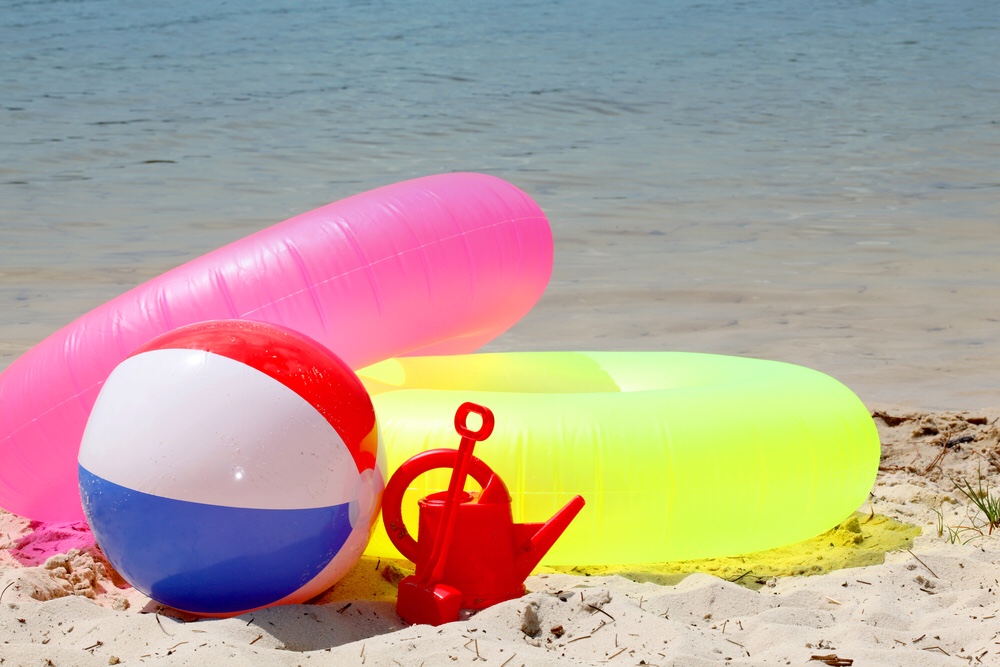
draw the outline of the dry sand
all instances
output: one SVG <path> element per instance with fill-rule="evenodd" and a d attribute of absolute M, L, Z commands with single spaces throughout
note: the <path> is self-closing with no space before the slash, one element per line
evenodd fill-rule
<path fill-rule="evenodd" d="M 883 442 L 883 464 L 869 503 L 831 532 L 805 544 L 743 557 L 634 568 L 625 571 L 539 572 L 528 579 L 529 594 L 439 628 L 405 625 L 394 611 L 395 582 L 407 572 L 408 563 L 363 559 L 347 577 L 313 604 L 274 608 L 224 620 L 189 619 L 162 608 L 118 579 L 101 557 L 85 527 L 77 525 L 37 525 L 0 513 L 0 665 L 42 666 L 132 664 L 193 665 L 441 665 L 482 663 L 495 666 L 544 665 L 899 665 L 1000 664 L 1000 544 L 967 497 L 954 488 L 958 479 L 1000 490 L 1000 409 L 969 413 L 910 413 L 888 410 L 873 411 Z"/>

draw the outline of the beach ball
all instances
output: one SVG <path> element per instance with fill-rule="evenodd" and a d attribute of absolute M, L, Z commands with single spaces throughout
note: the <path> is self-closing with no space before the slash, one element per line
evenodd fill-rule
<path fill-rule="evenodd" d="M 386 474 L 386 461 L 372 403 L 360 380 L 344 362 L 310 338 L 276 325 L 236 320 L 197 323 L 163 334 L 137 349 L 114 369 L 101 389 L 85 429 L 79 453 L 79 480 L 83 509 L 99 545 L 114 568 L 137 589 L 164 605 L 197 614 L 228 616 L 268 606 L 306 601 L 330 587 L 357 562 L 367 545 L 379 511 Z"/>

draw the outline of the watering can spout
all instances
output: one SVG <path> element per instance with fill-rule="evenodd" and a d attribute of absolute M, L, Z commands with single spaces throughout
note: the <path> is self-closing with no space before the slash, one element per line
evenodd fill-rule
<path fill-rule="evenodd" d="M 518 550 L 519 554 L 515 566 L 516 577 L 523 581 L 540 562 L 547 553 L 584 506 L 585 502 L 582 496 L 577 495 L 546 522 L 542 524 L 536 523 L 518 524 L 514 526 L 520 546 Z"/>

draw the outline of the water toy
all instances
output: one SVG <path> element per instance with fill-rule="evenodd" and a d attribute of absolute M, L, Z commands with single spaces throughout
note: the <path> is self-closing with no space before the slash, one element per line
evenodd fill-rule
<path fill-rule="evenodd" d="M 283 325 L 323 344 L 354 369 L 404 353 L 447 354 L 471 352 L 510 327 L 532 307 L 543 291 L 552 269 L 552 234 L 542 211 L 523 191 L 497 178 L 480 174 L 449 174 L 416 179 L 363 193 L 280 223 L 174 269 L 93 310 L 42 341 L 0 373 L 0 507 L 38 521 L 75 521 L 83 518 L 77 487 L 77 454 L 86 421 L 103 382 L 120 361 L 155 336 L 184 325 L 212 319 L 246 319 Z"/>
<path fill-rule="evenodd" d="M 79 453 L 79 487 L 86 516 L 98 543 L 114 567 L 134 587 L 160 603 L 201 615 L 232 615 L 267 606 L 305 601 L 324 591 L 343 576 L 362 556 L 378 514 L 386 475 L 385 458 L 371 401 L 356 375 L 342 361 L 305 336 L 271 324 L 230 320 L 189 325 L 152 339 L 117 366 L 102 387 L 86 427 Z"/>
<path fill-rule="evenodd" d="M 451 431 L 453 406 L 465 401 L 489 405 L 497 417 L 489 448 L 491 468 L 506 481 L 514 501 L 514 521 L 535 521 L 552 515 L 575 494 L 582 494 L 589 503 L 541 562 L 552 566 L 645 563 L 737 555 L 797 542 L 828 530 L 863 505 L 874 481 L 880 456 L 879 438 L 870 415 L 859 399 L 840 382 L 816 370 L 774 361 L 681 352 L 525 352 L 392 359 L 357 372 L 371 393 L 387 448 L 390 472 L 417 453 L 436 447 Z M 416 525 L 415 500 L 445 486 L 439 471 L 409 483 L 411 500 L 402 502 L 405 524 Z M 379 526 L 367 550 L 370 555 L 398 557 L 399 552 Z"/>
<path fill-rule="evenodd" d="M 576 496 L 545 524 L 513 524 L 510 496 L 502 480 L 479 459 L 472 456 L 474 444 L 489 437 L 496 421 L 490 408 L 467 402 L 458 407 L 454 421 L 455 428 L 462 437 L 458 450 L 436 449 L 419 453 L 402 464 L 386 486 L 383 521 L 390 539 L 416 566 L 416 572 L 400 581 L 396 612 L 409 623 L 437 625 L 457 620 L 461 609 L 477 610 L 524 595 L 526 578 L 584 505 L 583 497 Z M 414 479 L 428 470 L 451 467 L 452 471 L 447 492 L 433 494 L 419 501 L 419 542 L 413 539 L 402 519 L 401 508 L 404 493 Z M 470 494 L 463 490 L 469 473 L 482 487 L 481 493 Z M 466 423 L 470 414 L 478 414 L 482 422 L 477 430 Z"/>

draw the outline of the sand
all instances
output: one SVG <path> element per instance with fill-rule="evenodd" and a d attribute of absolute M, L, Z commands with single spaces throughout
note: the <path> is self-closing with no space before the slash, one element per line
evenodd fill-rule
<path fill-rule="evenodd" d="M 268 609 L 228 619 L 195 619 L 163 608 L 123 582 L 103 559 L 85 525 L 38 525 L 8 514 L 0 514 L 0 665 L 102 665 L 125 664 L 200 665 L 439 665 L 483 663 L 489 665 L 897 665 L 1000 664 L 1000 542 L 956 482 L 1000 490 L 1000 409 L 968 413 L 936 413 L 873 409 L 883 442 L 882 467 L 868 503 L 830 532 L 800 545 L 726 559 L 569 572 L 542 569 L 527 579 L 528 594 L 440 627 L 408 626 L 395 614 L 396 582 L 411 569 L 407 562 L 363 558 L 347 577 L 313 603 Z"/>

